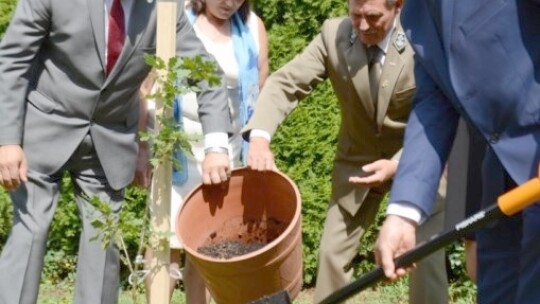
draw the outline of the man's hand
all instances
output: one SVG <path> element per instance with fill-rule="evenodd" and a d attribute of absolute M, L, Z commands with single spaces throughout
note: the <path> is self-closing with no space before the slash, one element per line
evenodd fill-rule
<path fill-rule="evenodd" d="M 21 183 L 27 181 L 27 169 L 28 171 L 27 162 L 24 153 L 20 145 L 4 145 L 0 147 L 0 186 L 4 187 L 7 190 L 13 190 L 17 188 Z"/>
<path fill-rule="evenodd" d="M 393 160 L 382 159 L 363 166 L 362 170 L 370 175 L 362 177 L 358 176 L 352 176 L 349 178 L 349 182 L 355 184 L 368 187 L 374 187 L 379 186 L 390 179 L 394 176 L 397 170 L 398 162 Z"/>
<path fill-rule="evenodd" d="M 208 185 L 216 185 L 227 181 L 231 174 L 230 169 L 230 164 L 229 157 L 227 153 L 217 152 L 208 152 L 205 156 L 202 165 L 202 174 L 203 184 Z"/>
<path fill-rule="evenodd" d="M 149 160 L 150 158 L 150 154 L 148 144 L 147 142 L 140 142 L 139 145 L 138 157 L 137 162 L 137 166 L 135 171 L 135 175 L 133 183 L 136 186 L 143 188 L 148 188 L 150 185 L 151 176 L 152 172 L 152 167 Z"/>
<path fill-rule="evenodd" d="M 277 167 L 276 167 L 273 154 L 270 148 L 270 143 L 266 138 L 254 136 L 250 138 L 249 147 L 247 157 L 247 164 L 251 169 L 259 171 L 277 171 Z"/>
<path fill-rule="evenodd" d="M 388 215 L 381 228 L 375 246 L 375 255 L 376 263 L 383 268 L 386 277 L 392 280 L 394 280 L 406 274 L 408 271 L 402 268 L 395 269 L 394 259 L 413 248 L 416 242 L 415 237 L 416 225 L 411 221 L 396 215 Z"/>

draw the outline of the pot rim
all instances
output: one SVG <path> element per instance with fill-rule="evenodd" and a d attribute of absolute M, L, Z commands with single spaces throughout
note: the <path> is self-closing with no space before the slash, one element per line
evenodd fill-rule
<path fill-rule="evenodd" d="M 285 238 L 291 234 L 292 230 L 296 228 L 296 224 L 301 224 L 301 199 L 300 192 L 297 186 L 290 177 L 279 171 L 264 171 L 265 174 L 275 174 L 286 180 L 292 187 L 294 191 L 296 200 L 296 207 L 294 215 L 291 221 L 285 230 L 281 233 L 279 237 L 275 239 L 261 248 L 246 254 L 227 259 L 215 258 L 199 253 L 188 246 L 186 246 L 181 237 L 180 232 L 180 225 L 176 225 L 176 236 L 182 245 L 183 249 L 193 256 L 199 259 L 214 263 L 230 264 L 233 263 L 248 260 L 265 252 L 270 250 L 275 247 Z M 240 176 L 249 171 L 251 172 L 256 171 L 246 167 L 240 167 L 232 170 L 231 173 L 231 177 L 236 176 Z M 202 183 L 189 192 L 184 201 L 186 202 L 203 186 Z M 187 204 L 184 203 L 177 213 L 175 219 L 178 219 L 182 211 Z"/>

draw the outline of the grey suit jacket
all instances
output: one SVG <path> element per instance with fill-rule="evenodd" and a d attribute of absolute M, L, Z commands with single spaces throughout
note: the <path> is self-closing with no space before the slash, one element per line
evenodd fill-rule
<path fill-rule="evenodd" d="M 391 42 L 388 49 L 379 85 L 378 102 L 374 104 L 370 91 L 366 47 L 355 35 L 349 18 L 335 18 L 326 21 L 323 25 L 320 34 L 296 57 L 268 78 L 258 98 L 254 115 L 244 129 L 246 133 L 253 129 L 261 129 L 273 134 L 279 125 L 296 106 L 298 101 L 302 99 L 312 91 L 317 84 L 328 78 L 331 82 L 341 109 L 341 122 L 333 174 L 333 199 L 352 214 L 356 213 L 370 190 L 364 187 L 358 187 L 348 182 L 349 176 L 363 174 L 360 168 L 366 164 L 382 158 L 398 157 L 402 144 L 405 127 L 411 107 L 411 98 L 415 90 L 412 49 L 405 40 L 402 48 Z M 382 192 L 388 189 L 388 184 L 376 190 Z M 397 30 L 390 41 L 396 41 Z"/>
<path fill-rule="evenodd" d="M 10 25 L 0 44 L 0 144 L 22 144 L 31 169 L 46 174 L 53 174 L 63 166 L 87 133 L 91 134 L 96 151 L 111 187 L 121 189 L 133 179 L 137 150 L 136 138 L 138 115 L 138 88 L 150 69 L 143 60 L 143 53 L 155 53 L 156 41 L 156 1 L 134 0 L 124 47 L 115 67 L 107 78 L 105 74 L 105 53 L 104 4 L 102 0 L 20 0 Z M 230 132 L 230 122 L 225 89 L 221 87 L 204 90 L 199 96 L 199 112 L 205 133 L 212 132 Z M 203 46 L 196 37 L 183 12 L 183 1 L 179 0 L 177 20 L 177 54 L 181 56 L 200 54 L 208 56 Z"/>

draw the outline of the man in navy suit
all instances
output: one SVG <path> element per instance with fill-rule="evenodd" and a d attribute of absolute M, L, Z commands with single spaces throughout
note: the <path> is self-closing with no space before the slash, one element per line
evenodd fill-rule
<path fill-rule="evenodd" d="M 488 144 L 482 172 L 483 207 L 495 202 L 498 195 L 537 175 L 540 153 L 540 0 L 479 0 L 475 1 L 435 0 L 407 0 L 400 20 L 416 53 L 415 72 L 417 87 L 413 110 L 406 130 L 404 150 L 392 188 L 388 215 L 377 240 L 376 257 L 379 264 L 383 266 L 386 276 L 392 279 L 405 274 L 405 269 L 396 269 L 392 259 L 413 247 L 415 227 L 430 213 L 438 182 L 454 138 L 458 117 L 462 117 L 482 134 Z M 535 204 L 513 217 L 500 220 L 477 233 L 478 249 L 478 303 L 540 303 L 540 204 Z"/>

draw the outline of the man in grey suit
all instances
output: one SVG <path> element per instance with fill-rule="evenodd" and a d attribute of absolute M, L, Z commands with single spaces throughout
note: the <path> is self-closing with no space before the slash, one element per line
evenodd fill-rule
<path fill-rule="evenodd" d="M 143 53 L 155 53 L 156 29 L 156 1 L 126 0 L 19 0 L 12 21 L 0 44 L 0 185 L 10 191 L 14 209 L 13 227 L 0 259 L 0 303 L 36 303 L 49 226 L 56 208 L 62 172 L 67 171 L 72 178 L 83 227 L 80 240 L 74 303 L 117 303 L 119 281 L 119 254 L 112 244 L 104 250 L 99 241 L 89 241 L 97 232 L 90 223 L 91 218 L 97 211 L 86 198 L 97 197 L 110 204 L 115 213 L 121 212 L 123 190 L 133 179 L 137 153 L 136 135 L 139 103 L 138 94 L 140 85 L 150 69 L 143 60 Z M 204 177 L 206 183 L 219 183 L 227 179 L 229 160 L 225 153 L 230 124 L 224 87 L 206 88 L 199 95 L 199 112 L 206 136 L 207 149 Z M 177 26 L 177 54 L 184 56 L 206 53 L 183 13 L 183 3 L 179 0 Z"/>

